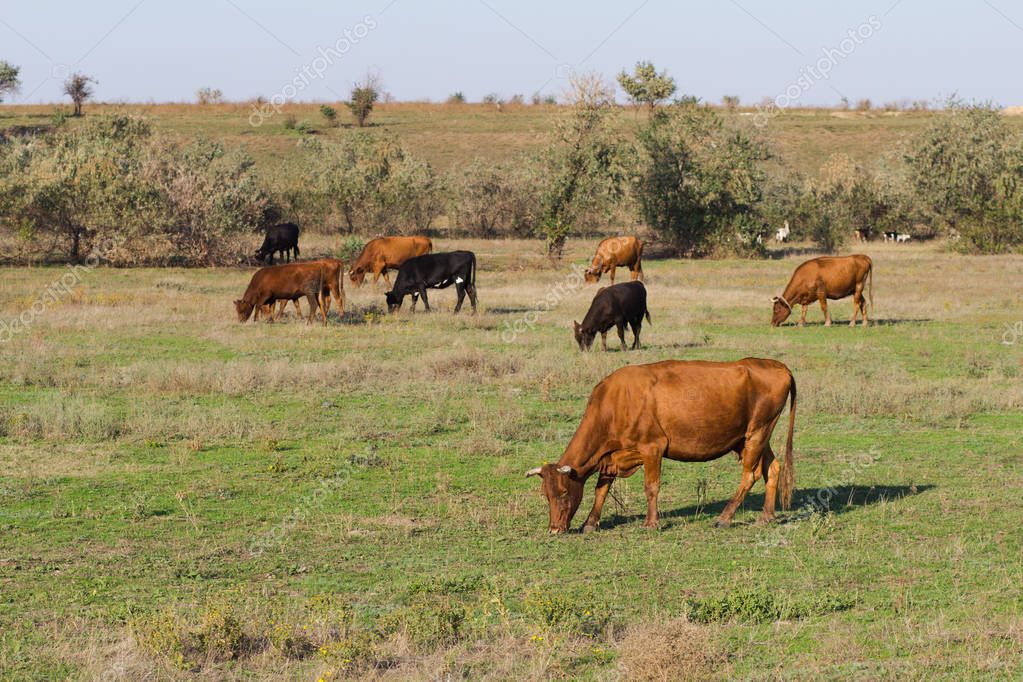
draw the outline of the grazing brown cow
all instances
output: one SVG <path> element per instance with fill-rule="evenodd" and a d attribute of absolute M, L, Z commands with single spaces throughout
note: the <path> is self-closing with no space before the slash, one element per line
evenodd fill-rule
<path fill-rule="evenodd" d="M 773 520 L 776 497 L 780 489 L 782 510 L 790 508 L 794 482 L 792 445 L 796 403 L 796 383 L 789 369 L 778 361 L 749 358 L 735 362 L 673 361 L 623 367 L 605 378 L 592 392 L 582 421 L 559 461 L 528 471 L 525 476 L 540 476 L 549 505 L 549 532 L 565 532 L 582 500 L 584 484 L 592 474 L 598 473 L 593 507 L 584 524 L 583 532 L 598 529 L 602 506 L 616 477 L 627 477 L 643 466 L 648 510 L 644 526 L 655 527 L 658 520 L 657 503 L 663 458 L 695 462 L 711 461 L 733 451 L 740 455 L 742 474 L 739 489 L 718 518 L 717 526 L 727 526 L 756 479 L 765 478 L 766 492 L 761 522 Z M 783 471 L 770 446 L 771 434 L 789 398 L 790 411 Z"/>
<path fill-rule="evenodd" d="M 343 282 L 344 262 L 338 259 L 326 258 L 311 262 L 322 263 L 326 268 L 326 281 L 323 287 L 324 309 L 329 314 L 332 298 L 338 300 L 339 316 L 344 316 L 345 299 Z M 272 320 L 276 321 L 286 309 L 289 302 L 288 299 L 278 299 L 278 306 L 276 312 L 272 316 Z M 289 300 L 294 304 L 298 315 L 302 318 L 302 313 L 298 298 Z M 269 306 L 262 306 L 261 312 L 269 318 L 272 312 Z"/>
<path fill-rule="evenodd" d="M 854 311 L 850 326 L 855 326 L 858 315 L 862 312 L 862 326 L 868 326 L 868 319 L 863 292 L 865 287 L 869 289 L 870 304 L 873 305 L 872 290 L 872 261 L 867 255 L 859 254 L 841 257 L 821 257 L 805 262 L 797 268 L 782 295 L 772 299 L 773 307 L 772 326 L 778 326 L 790 316 L 794 305 L 802 305 L 799 327 L 805 326 L 808 305 L 818 300 L 825 316 L 825 326 L 831 326 L 832 321 L 827 306 L 827 299 L 837 300 L 852 295 L 854 302 Z"/>
<path fill-rule="evenodd" d="M 604 273 L 610 273 L 610 281 L 614 284 L 616 269 L 620 267 L 628 267 L 632 274 L 631 280 L 643 279 L 641 260 L 644 243 L 633 235 L 626 237 L 612 237 L 602 240 L 599 244 L 590 267 L 585 271 L 584 275 L 586 282 L 593 283 L 598 282 Z"/>
<path fill-rule="evenodd" d="M 327 319 L 323 296 L 324 287 L 330 287 L 328 280 L 328 267 L 321 262 L 307 262 L 274 266 L 263 268 L 254 274 L 242 298 L 234 301 L 239 322 L 246 322 L 255 311 L 257 319 L 264 305 L 272 308 L 277 300 L 294 300 L 301 297 L 306 297 L 310 307 L 307 323 L 312 323 L 318 306 L 323 318 L 323 324 L 326 325 Z"/>
<path fill-rule="evenodd" d="M 389 269 L 397 270 L 404 262 L 411 258 L 431 253 L 433 249 L 432 241 L 427 237 L 413 236 L 411 237 L 385 237 L 374 239 L 367 243 L 349 273 L 350 280 L 357 288 L 362 286 L 367 272 L 373 273 L 373 285 L 377 284 L 379 278 L 382 274 L 386 283 L 390 285 L 388 274 Z"/>

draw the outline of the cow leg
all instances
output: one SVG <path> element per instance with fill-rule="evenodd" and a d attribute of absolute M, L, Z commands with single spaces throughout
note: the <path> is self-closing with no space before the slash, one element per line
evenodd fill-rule
<path fill-rule="evenodd" d="M 457 300 L 454 310 L 455 314 L 459 312 L 463 304 L 464 299 L 466 295 L 465 285 L 461 284 L 456 284 Z"/>
<path fill-rule="evenodd" d="M 385 281 L 388 286 L 391 286 L 391 282 L 389 278 L 388 270 L 385 268 L 382 272 Z"/>
<path fill-rule="evenodd" d="M 607 352 L 606 336 L 607 338 L 607 331 L 606 331 L 601 332 L 602 345 L 603 351 Z"/>
<path fill-rule="evenodd" d="M 307 301 L 309 305 L 309 313 L 306 320 L 308 324 L 312 324 L 315 319 L 316 311 L 319 304 L 317 299 L 320 296 L 312 294 L 307 294 Z"/>
<path fill-rule="evenodd" d="M 630 323 L 634 337 L 634 342 L 631 349 L 635 350 L 641 348 L 640 341 L 640 334 L 642 323 L 642 318 L 638 318 L 640 319 L 635 320 Z"/>
<path fill-rule="evenodd" d="M 604 474 L 600 474 L 596 485 L 594 501 L 593 507 L 586 520 L 583 526 L 583 532 L 590 532 L 598 529 L 603 506 L 607 495 L 615 478 L 616 477 Z"/>
<path fill-rule="evenodd" d="M 420 284 L 420 296 L 423 301 L 425 309 L 428 313 L 430 311 L 430 307 L 428 299 L 427 292 L 425 284 Z"/>
<path fill-rule="evenodd" d="M 830 327 L 832 323 L 831 317 L 828 309 L 826 296 L 819 297 L 819 302 L 825 318 L 825 326 Z"/>
<path fill-rule="evenodd" d="M 612 267 L 609 272 L 610 280 L 611 284 L 613 285 L 615 281 L 615 276 L 617 268 L 618 267 Z"/>
<path fill-rule="evenodd" d="M 627 351 L 627 346 L 625 340 L 625 331 L 626 323 L 623 321 L 619 321 L 616 325 L 617 329 L 617 333 L 619 337 L 622 351 L 625 352 Z"/>
<path fill-rule="evenodd" d="M 326 300 L 329 300 L 323 295 L 322 288 L 318 295 L 318 299 L 319 307 L 322 317 L 322 324 L 325 328 L 328 324 L 327 313 L 327 307 Z"/>
<path fill-rule="evenodd" d="M 761 428 L 761 430 L 748 437 L 741 454 L 741 460 L 743 468 L 739 487 L 733 498 L 722 512 L 716 523 L 716 527 L 728 527 L 737 509 L 760 475 L 760 467 L 762 455 L 769 438 L 772 429 Z"/>
<path fill-rule="evenodd" d="M 659 494 L 661 475 L 662 451 L 644 458 L 644 491 L 647 498 L 648 506 L 647 517 L 643 525 L 648 528 L 656 528 L 658 523 L 657 499 Z"/>
<path fill-rule="evenodd" d="M 477 314 L 477 298 L 475 285 L 466 283 L 466 290 L 468 294 L 473 314 Z"/>
<path fill-rule="evenodd" d="M 862 291 L 858 286 L 853 297 L 854 307 L 852 319 L 849 326 L 851 327 L 855 327 L 862 308 Z"/>
<path fill-rule="evenodd" d="M 804 327 L 806 322 L 807 308 L 807 304 L 802 304 L 801 309 L 801 315 L 798 324 L 799 327 Z"/>
<path fill-rule="evenodd" d="M 769 444 L 763 451 L 761 462 L 761 471 L 765 482 L 766 490 L 763 511 L 758 523 L 768 523 L 774 520 L 774 512 L 780 472 L 780 462 L 775 456 Z"/>

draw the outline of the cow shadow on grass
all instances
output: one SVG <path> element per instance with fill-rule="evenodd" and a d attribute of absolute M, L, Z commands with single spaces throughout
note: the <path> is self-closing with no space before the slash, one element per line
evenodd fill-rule
<path fill-rule="evenodd" d="M 880 327 L 930 323 L 934 320 L 923 318 L 900 318 L 878 319 L 871 318 L 869 322 L 870 327 L 876 326 Z M 841 319 L 833 317 L 832 322 L 833 327 L 849 326 L 849 319 Z M 808 320 L 804 327 L 824 327 L 824 320 Z M 799 328 L 798 324 L 794 323 L 784 323 L 781 328 Z M 858 320 L 856 327 L 857 329 L 861 328 L 861 324 Z"/>
<path fill-rule="evenodd" d="M 793 495 L 792 509 L 786 512 L 776 511 L 776 524 L 782 525 L 804 520 L 816 511 L 829 512 L 836 515 L 846 514 L 885 501 L 896 501 L 923 493 L 934 488 L 931 484 L 914 485 L 870 486 L 848 485 L 830 487 L 797 489 Z M 659 509 L 659 515 L 662 526 L 675 526 L 674 522 L 665 524 L 668 520 L 692 517 L 701 520 L 711 520 L 719 515 L 730 501 L 731 497 L 699 505 L 691 505 L 670 510 Z M 607 513 L 613 503 L 610 499 L 600 526 L 604 530 L 641 522 L 646 518 L 645 512 L 640 514 L 627 514 Z M 747 495 L 737 512 L 737 516 L 750 511 L 758 513 L 763 509 L 764 493 L 751 493 Z M 734 526 L 750 525 L 756 522 L 752 519 L 732 521 Z M 640 496 L 639 503 L 645 508 L 645 497 Z"/>

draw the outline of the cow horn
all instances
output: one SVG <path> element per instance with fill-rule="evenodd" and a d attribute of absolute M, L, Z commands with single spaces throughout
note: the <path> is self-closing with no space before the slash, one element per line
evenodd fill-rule
<path fill-rule="evenodd" d="M 542 471 L 542 467 L 537 467 L 530 470 L 525 473 L 525 477 L 540 476 Z"/>

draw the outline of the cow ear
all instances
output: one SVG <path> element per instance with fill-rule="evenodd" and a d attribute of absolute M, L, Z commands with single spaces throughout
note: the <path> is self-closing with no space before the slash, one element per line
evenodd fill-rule
<path fill-rule="evenodd" d="M 580 327 L 580 325 L 577 321 L 573 321 L 574 329 L 575 331 L 579 331 Z"/>
<path fill-rule="evenodd" d="M 576 474 L 575 470 L 569 465 L 562 465 L 557 467 L 557 471 L 563 474 Z"/>

